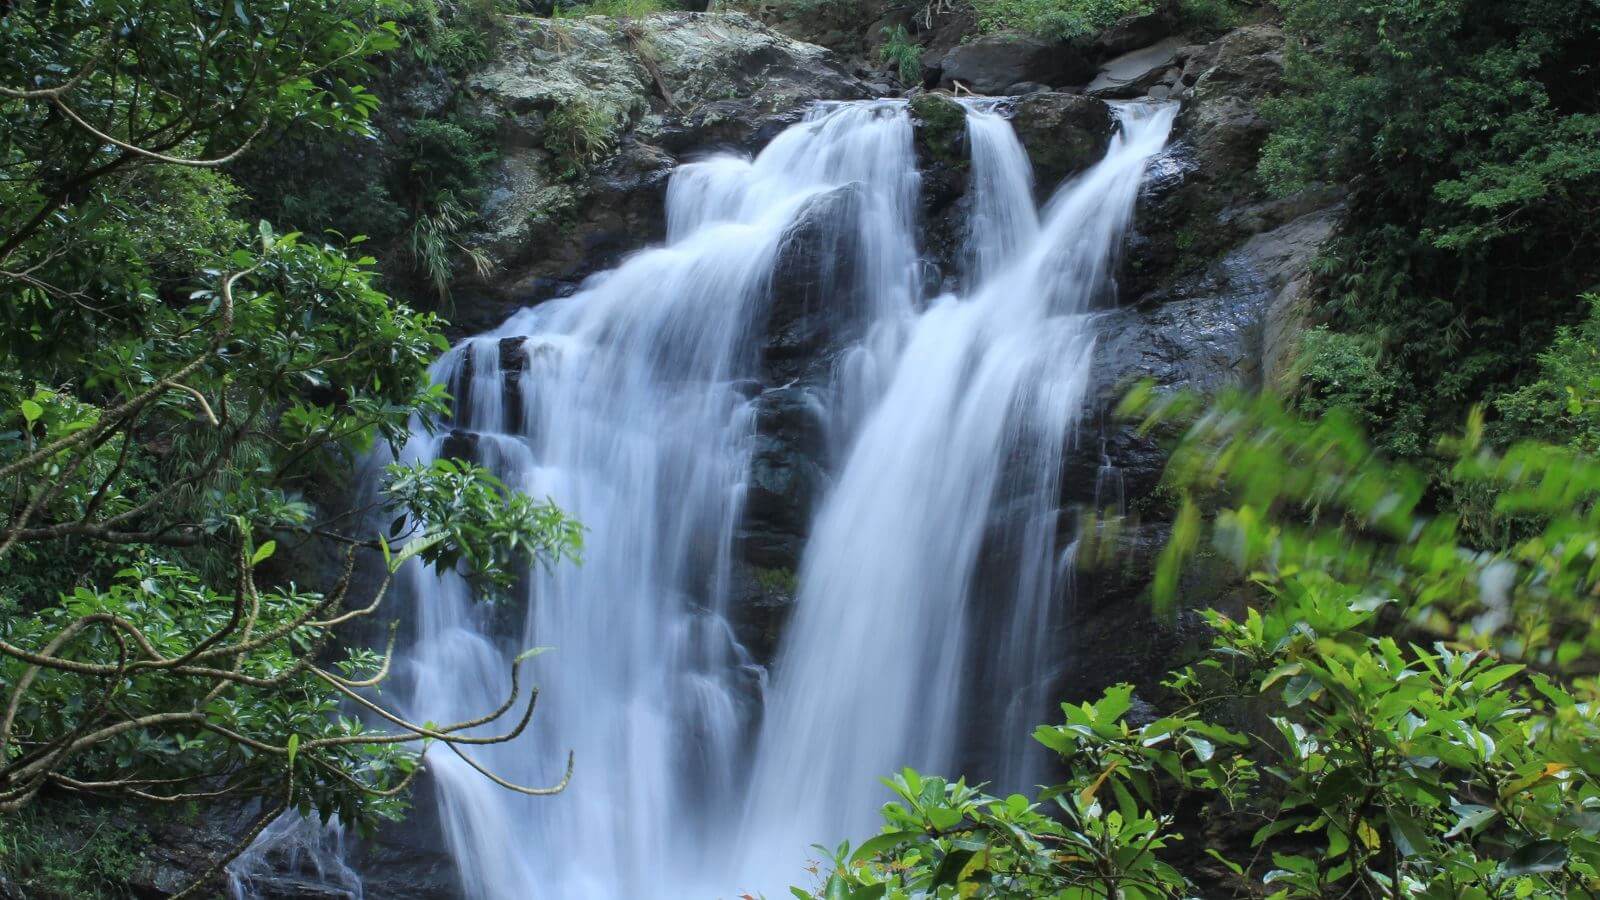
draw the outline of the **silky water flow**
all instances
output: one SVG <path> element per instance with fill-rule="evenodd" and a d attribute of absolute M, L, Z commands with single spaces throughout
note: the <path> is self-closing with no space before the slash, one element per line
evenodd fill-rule
<path fill-rule="evenodd" d="M 724 154 L 678 167 L 667 190 L 668 241 L 588 280 L 576 294 L 520 311 L 495 331 L 461 342 L 434 367 L 458 403 L 453 420 L 416 425 L 402 462 L 465 455 L 525 494 L 552 500 L 585 526 L 583 562 L 534 567 L 510 609 L 477 604 L 460 576 L 407 564 L 402 618 L 412 635 L 388 694 L 413 721 L 452 721 L 498 707 L 510 691 L 508 659 L 534 645 L 552 649 L 527 665 L 541 696 L 532 726 L 517 741 L 466 749 L 479 764 L 516 783 L 556 783 L 572 750 L 578 763 L 571 787 L 556 797 L 526 797 L 499 788 L 447 751 L 428 754 L 433 812 L 471 900 L 777 896 L 806 881 L 810 845 L 871 835 L 884 794 L 878 779 L 904 766 L 945 773 L 958 765 L 1004 789 L 1025 788 L 1040 774 L 1026 735 L 1048 714 L 1052 661 L 1047 641 L 1069 578 L 1057 525 L 1060 470 L 1093 378 L 1094 308 L 1105 296 L 1146 164 L 1166 143 L 1174 106 L 1124 103 L 1107 156 L 1037 208 L 1029 160 L 996 101 L 966 102 L 971 186 L 958 292 L 922 299 L 917 252 L 918 175 L 906 102 L 821 103 L 753 159 Z M 798 599 L 770 675 L 741 646 L 727 620 L 756 423 L 749 391 L 784 243 L 803 220 L 854 248 L 851 295 L 865 298 L 857 336 L 819 397 L 837 453 L 798 571 Z M 308 826 L 275 825 L 264 837 L 302 853 L 343 844 Z M 234 895 L 251 898 L 270 845 L 259 843 L 234 869 Z M 962 724 L 979 707 L 1002 737 L 993 746 L 969 742 Z M 339 862 L 314 862 L 331 886 L 360 897 L 360 884 Z M 846 191 L 842 215 L 810 215 Z"/>

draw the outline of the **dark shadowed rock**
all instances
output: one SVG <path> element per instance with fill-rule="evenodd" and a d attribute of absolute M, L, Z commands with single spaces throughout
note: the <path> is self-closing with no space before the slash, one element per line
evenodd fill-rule
<path fill-rule="evenodd" d="M 1056 86 L 1086 83 L 1094 74 L 1095 68 L 1087 55 L 1070 45 L 1014 33 L 996 33 L 982 36 L 951 48 L 939 63 L 939 85 L 946 87 L 962 86 L 975 93 L 996 95 L 1003 94 L 1014 84 L 1033 82 Z"/>
<path fill-rule="evenodd" d="M 802 377 L 826 351 L 857 332 L 864 315 L 858 256 L 863 243 L 860 227 L 862 204 L 858 188 L 846 185 L 812 200 L 784 236 L 772 277 L 772 295 L 760 354 L 767 383 L 776 384 Z"/>
<path fill-rule="evenodd" d="M 1270 125 L 1260 113 L 1259 103 L 1282 90 L 1284 33 L 1274 25 L 1257 25 L 1233 30 L 1215 43 L 1214 48 L 1189 59 L 1182 80 L 1193 85 L 1179 123 L 1183 133 L 1196 149 L 1202 172 L 1212 183 L 1222 183 L 1253 174 L 1261 147 L 1270 131 Z"/>
<path fill-rule="evenodd" d="M 1112 58 L 1160 41 L 1173 33 L 1176 26 L 1176 17 L 1170 7 L 1164 5 L 1159 9 L 1148 14 L 1124 17 L 1095 37 L 1093 44 L 1093 51 L 1097 59 Z"/>
<path fill-rule="evenodd" d="M 794 570 L 798 566 L 801 549 L 825 480 L 823 405 L 812 389 L 804 386 L 790 386 L 768 390 L 755 400 L 757 429 L 746 492 L 746 510 L 739 537 L 743 559 L 760 568 Z"/>
<path fill-rule="evenodd" d="M 965 109 L 946 94 L 930 92 L 916 95 L 910 105 L 914 135 L 914 145 L 921 182 L 922 249 L 930 266 L 929 288 L 937 292 L 945 274 L 953 273 L 962 241 L 966 219 L 964 202 L 969 180 L 970 168 Z"/>
<path fill-rule="evenodd" d="M 1103 157 L 1113 131 L 1114 121 L 1109 108 L 1104 102 L 1079 95 L 1053 92 L 1028 94 L 1011 102 L 1011 122 L 1033 165 L 1035 178 L 1043 197 L 1047 197 L 1067 178 L 1091 166 Z"/>

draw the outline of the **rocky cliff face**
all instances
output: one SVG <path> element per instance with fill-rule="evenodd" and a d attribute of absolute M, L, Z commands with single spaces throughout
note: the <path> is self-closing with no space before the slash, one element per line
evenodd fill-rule
<path fill-rule="evenodd" d="M 456 288 L 462 299 L 453 323 L 464 334 L 496 324 L 511 309 L 569 291 L 582 277 L 615 264 L 625 254 L 665 237 L 663 204 L 665 185 L 676 162 L 719 149 L 753 150 L 797 118 L 809 101 L 868 97 L 873 90 L 838 66 L 831 51 L 792 39 L 746 15 L 683 12 L 628 19 L 597 16 L 579 19 L 512 18 L 492 62 L 469 78 L 465 88 L 477 113 L 497 122 L 498 146 L 483 213 L 484 227 L 464 242 L 487 258 L 493 274 Z"/>

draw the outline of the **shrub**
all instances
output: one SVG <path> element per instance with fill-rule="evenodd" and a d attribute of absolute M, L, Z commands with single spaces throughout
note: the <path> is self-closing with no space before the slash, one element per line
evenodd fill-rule
<path fill-rule="evenodd" d="M 620 124 L 617 115 L 607 107 L 582 100 L 568 100 L 545 117 L 544 146 L 553 156 L 553 169 L 564 178 L 575 178 L 604 157 L 615 145 Z"/>
<path fill-rule="evenodd" d="M 1093 34 L 1110 26 L 1125 16 L 1149 13 L 1155 8 L 1155 0 L 973 0 L 979 19 L 980 27 L 985 31 L 1013 30 L 1053 39 L 1068 40 Z"/>
<path fill-rule="evenodd" d="M 591 16 L 630 17 L 638 17 L 679 8 L 672 0 L 591 0 L 591 2 L 574 4 L 559 2 L 553 7 L 552 18 L 575 18 Z"/>
<path fill-rule="evenodd" d="M 881 62 L 894 68 L 902 82 L 908 84 L 921 83 L 921 73 L 922 47 L 914 42 L 905 26 L 896 26 L 887 33 L 885 43 L 878 49 L 878 57 Z"/>
<path fill-rule="evenodd" d="M 1158 602 L 1176 602 L 1177 576 L 1208 534 L 1213 548 L 1248 575 L 1249 605 L 1238 615 L 1201 611 L 1214 637 L 1209 651 L 1167 677 L 1162 708 L 1136 716 L 1132 687 L 1117 685 L 1093 702 L 1062 705 L 1064 723 L 1038 728 L 1034 738 L 1060 756 L 1067 779 L 1033 797 L 989 797 L 976 789 L 906 770 L 887 782 L 899 799 L 884 808 L 885 829 L 856 848 L 839 847 L 817 897 L 975 897 L 1172 898 L 1198 896 L 1498 898 L 1592 896 L 1600 871 L 1593 817 L 1600 808 L 1600 724 L 1592 665 L 1600 652 L 1600 633 L 1590 626 L 1600 574 L 1600 459 L 1532 442 L 1499 454 L 1480 445 L 1482 420 L 1474 416 L 1463 438 L 1440 443 L 1458 481 L 1492 488 L 1500 514 L 1528 516 L 1538 524 L 1504 553 L 1484 553 L 1462 544 L 1456 518 L 1423 511 L 1424 475 L 1376 455 L 1347 417 L 1300 420 L 1272 399 L 1233 393 L 1208 406 L 1192 395 L 1158 396 L 1148 384 L 1130 395 L 1122 411 L 1144 416 L 1146 428 L 1188 423 L 1166 475 L 1184 499 L 1153 590 Z M 1179 856 L 1172 843 L 1186 836 L 1205 843 Z M 1179 809 L 1194 827 L 1180 832 Z"/>
<path fill-rule="evenodd" d="M 1501 432 L 1510 435 L 1524 435 L 1569 445 L 1591 453 L 1600 452 L 1600 380 L 1600 294 L 1588 294 L 1584 298 L 1589 310 L 1588 317 L 1579 325 L 1561 329 L 1551 347 L 1539 356 L 1539 375 L 1529 383 L 1495 400 L 1495 408 L 1502 417 Z"/>

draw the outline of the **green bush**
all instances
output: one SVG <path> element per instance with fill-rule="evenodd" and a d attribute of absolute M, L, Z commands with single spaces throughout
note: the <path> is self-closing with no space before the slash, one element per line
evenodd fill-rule
<path fill-rule="evenodd" d="M 1314 327 L 1301 334 L 1296 369 L 1300 381 L 1296 400 L 1302 412 L 1310 416 L 1322 416 L 1341 408 L 1350 413 L 1371 433 L 1382 433 L 1386 446 L 1404 455 L 1414 455 L 1421 452 L 1424 436 L 1397 427 L 1395 404 L 1401 387 L 1392 364 L 1384 358 L 1384 349 L 1379 341 L 1365 336 L 1334 331 L 1324 327 Z"/>
<path fill-rule="evenodd" d="M 1013 30 L 1053 39 L 1069 40 L 1090 35 L 1109 27 L 1125 16 L 1149 13 L 1155 9 L 1155 0 L 972 0 L 983 31 Z"/>
<path fill-rule="evenodd" d="M 1578 326 L 1562 328 L 1550 348 L 1539 356 L 1539 373 L 1533 381 L 1497 399 L 1494 407 L 1502 418 L 1502 428 L 1510 435 L 1524 435 L 1566 444 L 1591 453 L 1600 452 L 1600 380 L 1600 294 L 1588 294 L 1584 298 L 1588 308 L 1588 317 Z"/>
<path fill-rule="evenodd" d="M 606 107 L 581 100 L 569 100 L 545 116 L 544 148 L 552 154 L 552 169 L 565 178 L 576 178 L 604 157 L 615 145 L 621 125 L 618 114 Z"/>
<path fill-rule="evenodd" d="M 1239 25 L 1244 21 L 1244 5 L 1247 0 L 1179 0 L 1177 7 L 1178 18 L 1183 28 L 1206 34 L 1217 34 Z"/>
<path fill-rule="evenodd" d="M 1559 327 L 1574 323 L 1583 312 L 1571 299 L 1600 284 L 1600 256 L 1586 251 L 1600 242 L 1600 103 L 1593 62 L 1600 39 L 1600 17 L 1592 0 L 1285 0 L 1288 92 L 1262 106 L 1274 127 L 1258 166 L 1263 179 L 1285 194 L 1324 181 L 1350 185 L 1345 226 L 1327 249 L 1331 262 L 1320 280 L 1325 314 L 1337 330 L 1377 340 L 1396 387 L 1393 418 L 1424 434 L 1460 421 L 1471 406 L 1526 382 Z"/>
<path fill-rule="evenodd" d="M 906 28 L 897 25 L 887 33 L 885 41 L 878 51 L 878 57 L 881 62 L 894 68 L 901 81 L 906 84 L 917 84 L 921 83 L 922 47 L 914 42 Z"/>
<path fill-rule="evenodd" d="M 34 808 L 0 819 L 0 870 L 31 897 L 52 900 L 118 900 L 132 896 L 126 885 L 128 876 L 143 864 L 139 852 L 149 844 L 149 837 L 124 822 L 118 822 L 104 809 L 92 810 L 76 800 L 64 800 L 52 806 L 47 815 Z"/>
<path fill-rule="evenodd" d="M 1600 807 L 1600 685 L 1587 675 L 1600 655 L 1600 632 L 1590 626 L 1600 575 L 1600 460 L 1566 449 L 1526 442 L 1502 454 L 1481 446 L 1482 421 L 1474 416 L 1464 437 L 1439 444 L 1456 480 L 1492 489 L 1498 511 L 1538 523 L 1503 553 L 1483 553 L 1463 544 L 1457 518 L 1424 512 L 1425 475 L 1374 453 L 1355 424 L 1336 412 L 1314 422 L 1298 418 L 1269 397 L 1228 394 L 1209 406 L 1191 395 L 1158 395 L 1146 384 L 1122 406 L 1151 427 L 1188 423 L 1166 476 L 1184 498 L 1152 591 L 1160 604 L 1176 603 L 1179 572 L 1205 542 L 1247 576 L 1248 605 L 1236 615 L 1203 609 L 1213 643 L 1196 661 L 1169 674 L 1157 709 L 1134 716 L 1133 688 L 1116 685 L 1095 702 L 1063 705 L 1064 723 L 1038 728 L 1034 738 L 1059 755 L 1067 779 L 1035 796 L 990 797 L 968 786 L 907 771 L 887 782 L 899 798 L 884 808 L 885 829 L 856 847 L 839 846 L 815 896 L 854 898 L 964 897 L 1173 898 L 1196 896 L 1498 898 L 1592 896 L 1600 882 L 1600 843 L 1593 824 Z"/>
<path fill-rule="evenodd" d="M 678 8 L 676 3 L 671 0 L 591 0 L 586 3 L 573 3 L 559 2 L 555 5 L 553 16 L 557 18 L 575 18 L 591 16 L 626 17 L 639 17 Z"/>

